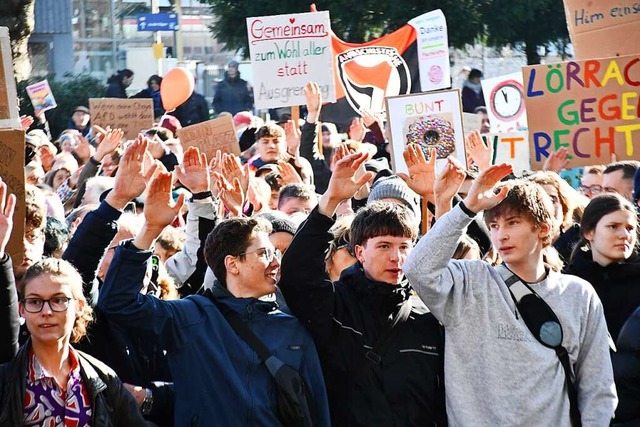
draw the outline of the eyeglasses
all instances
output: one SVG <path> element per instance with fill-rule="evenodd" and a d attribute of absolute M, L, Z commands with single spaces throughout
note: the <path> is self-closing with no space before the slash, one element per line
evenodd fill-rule
<path fill-rule="evenodd" d="M 44 303 L 48 303 L 49 306 L 53 312 L 63 312 L 67 310 L 69 305 L 69 302 L 75 298 L 61 297 L 55 297 L 47 300 L 39 298 L 26 298 L 23 300 L 23 304 L 26 311 L 30 313 L 37 313 L 41 312 L 44 306 Z"/>
<path fill-rule="evenodd" d="M 260 256 L 264 256 L 265 260 L 270 263 L 276 258 L 280 261 L 282 257 L 282 253 L 278 249 L 264 248 L 258 248 L 258 249 L 241 253 L 237 256 L 245 256 L 252 253 L 256 253 Z"/>
<path fill-rule="evenodd" d="M 589 194 L 596 195 L 602 193 L 603 189 L 603 187 L 599 185 L 595 185 L 589 186 L 580 185 L 577 190 L 581 192 L 584 194 Z"/>
<path fill-rule="evenodd" d="M 44 237 L 44 230 L 42 229 L 34 229 L 28 230 L 28 228 L 25 232 L 24 236 L 26 240 L 30 243 L 34 243 L 41 238 Z"/>

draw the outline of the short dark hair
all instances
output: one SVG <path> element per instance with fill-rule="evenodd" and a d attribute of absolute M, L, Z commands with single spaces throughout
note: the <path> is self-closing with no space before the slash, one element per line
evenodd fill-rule
<path fill-rule="evenodd" d="M 310 200 L 314 198 L 315 194 L 308 185 L 297 183 L 289 184 L 281 188 L 280 191 L 278 201 L 278 209 L 280 209 L 283 203 L 288 200 L 293 198 L 305 200 Z"/>
<path fill-rule="evenodd" d="M 630 180 L 634 178 L 636 171 L 640 166 L 640 162 L 633 160 L 627 160 L 623 161 L 619 161 L 614 163 L 609 164 L 604 170 L 603 174 L 607 174 L 615 172 L 619 170 L 623 170 L 623 179 L 627 179 Z"/>
<path fill-rule="evenodd" d="M 161 140 L 162 142 L 166 142 L 167 140 L 175 138 L 174 137 L 174 133 L 169 129 L 162 127 L 155 127 L 145 131 L 145 135 L 153 136 L 157 135 Z"/>
<path fill-rule="evenodd" d="M 285 137 L 284 129 L 280 126 L 274 123 L 268 123 L 260 127 L 256 132 L 255 137 L 257 142 L 260 138 L 267 137 Z"/>
<path fill-rule="evenodd" d="M 44 228 L 46 224 L 46 211 L 47 211 L 45 195 L 38 187 L 28 184 L 25 187 L 26 225 L 36 229 Z"/>
<path fill-rule="evenodd" d="M 382 236 L 407 237 L 415 241 L 418 234 L 418 225 L 417 220 L 413 212 L 407 207 L 401 204 L 389 202 L 376 201 L 366 205 L 358 211 L 351 225 L 350 238 L 350 247 L 353 252 L 356 245 L 364 246 L 370 238 Z"/>
<path fill-rule="evenodd" d="M 468 77 L 469 79 L 478 78 L 482 78 L 483 76 L 483 72 L 478 69 L 474 69 L 476 68 L 470 70 Z"/>
<path fill-rule="evenodd" d="M 216 278 L 223 286 L 227 287 L 226 278 L 226 274 L 225 259 L 227 255 L 236 256 L 246 251 L 250 244 L 249 240 L 259 232 L 263 232 L 270 234 L 272 229 L 271 225 L 267 220 L 259 218 L 235 218 L 226 220 L 217 225 L 207 237 L 204 248 L 204 257 L 207 264 L 212 270 Z"/>
<path fill-rule="evenodd" d="M 162 79 L 163 78 L 158 75 L 155 74 L 150 76 L 147 82 L 147 85 L 149 88 L 152 82 L 156 82 L 159 85 L 161 85 Z"/>
<path fill-rule="evenodd" d="M 515 214 L 522 215 L 530 220 L 536 229 L 544 223 L 548 224 L 550 228 L 550 232 L 543 240 L 543 246 L 549 246 L 554 232 L 560 225 L 555 219 L 553 204 L 551 198 L 540 184 L 524 179 L 515 179 L 507 181 L 499 186 L 498 189 L 506 186 L 509 190 L 506 198 L 493 208 L 484 211 L 484 220 L 487 226 L 498 218 L 511 214 Z"/>
<path fill-rule="evenodd" d="M 47 217 L 46 220 L 44 249 L 43 256 L 48 257 L 56 256 L 64 247 L 66 243 L 68 243 L 70 236 L 69 230 L 66 224 L 53 217 Z"/>

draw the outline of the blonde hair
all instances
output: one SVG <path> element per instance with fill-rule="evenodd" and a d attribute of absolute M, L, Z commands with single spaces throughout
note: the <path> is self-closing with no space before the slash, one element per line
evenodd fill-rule
<path fill-rule="evenodd" d="M 93 311 L 86 299 L 83 293 L 83 281 L 80 274 L 70 262 L 55 258 L 45 258 L 29 267 L 18 286 L 18 290 L 21 296 L 24 297 L 26 285 L 34 279 L 41 276 L 46 275 L 52 277 L 65 277 L 65 284 L 70 285 L 72 296 L 75 300 L 84 302 L 81 309 L 77 311 L 75 320 L 71 335 L 71 343 L 78 343 L 86 334 L 88 325 L 93 321 Z"/>

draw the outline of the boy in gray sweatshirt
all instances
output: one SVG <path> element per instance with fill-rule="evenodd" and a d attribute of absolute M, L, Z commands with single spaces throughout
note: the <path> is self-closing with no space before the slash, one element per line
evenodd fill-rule
<path fill-rule="evenodd" d="M 500 180 L 511 172 L 511 166 L 505 164 L 492 166 L 478 175 L 464 201 L 438 220 L 433 227 L 419 242 L 404 264 L 404 271 L 420 297 L 445 328 L 445 384 L 449 422 L 451 426 L 571 426 L 568 390 L 564 370 L 555 351 L 544 346 L 532 335 L 517 309 L 508 287 L 496 269 L 483 261 L 451 261 L 459 237 L 475 215 L 484 210 L 492 241 L 507 268 L 533 289 L 555 311 L 563 330 L 562 346 L 568 351 L 575 378 L 578 405 L 582 426 L 608 426 L 613 416 L 617 401 L 609 352 L 608 335 L 601 303 L 593 289 L 587 282 L 574 276 L 561 274 L 549 263 L 546 255 L 554 226 L 552 202 L 542 187 L 533 183 L 516 180 L 494 189 Z"/>

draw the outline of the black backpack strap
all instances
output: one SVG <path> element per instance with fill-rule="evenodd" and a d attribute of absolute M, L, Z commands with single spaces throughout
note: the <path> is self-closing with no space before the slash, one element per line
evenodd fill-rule
<path fill-rule="evenodd" d="M 407 320 L 411 312 L 412 304 L 409 296 L 401 306 L 397 313 L 371 349 L 366 352 L 367 361 L 361 370 L 365 370 L 371 366 L 379 363 L 383 354 L 387 349 L 392 340 L 394 328 Z"/>
<path fill-rule="evenodd" d="M 570 414 L 571 422 L 573 427 L 581 427 L 581 419 L 578 404 L 577 391 L 574 381 L 574 375 L 567 350 L 561 344 L 561 339 L 558 345 L 552 346 L 544 342 L 541 336 L 539 326 L 540 322 L 540 318 L 546 318 L 551 322 L 555 322 L 560 328 L 560 332 L 562 337 L 562 327 L 557 316 L 551 307 L 529 286 L 518 276 L 511 271 L 504 265 L 498 265 L 496 269 L 507 286 L 512 297 L 525 323 L 532 334 L 540 343 L 546 347 L 554 349 L 564 370 L 567 384 L 570 407 Z M 526 304 L 526 309 L 521 310 L 523 299 Z M 533 305 L 530 303 L 534 298 L 538 305 Z M 530 309 L 537 307 L 539 308 L 534 312 Z M 533 316 L 537 317 L 534 322 Z"/>

